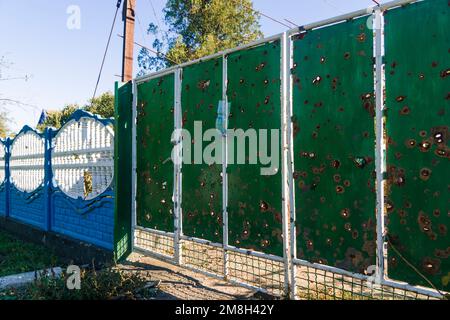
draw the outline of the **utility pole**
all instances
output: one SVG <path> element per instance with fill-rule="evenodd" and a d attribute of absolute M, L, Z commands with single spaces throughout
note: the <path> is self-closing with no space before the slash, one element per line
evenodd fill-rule
<path fill-rule="evenodd" d="M 124 30 L 123 47 L 122 70 L 122 82 L 127 82 L 133 79 L 133 69 L 134 47 L 135 18 L 135 8 L 136 0 L 124 0 L 123 11 Z"/>

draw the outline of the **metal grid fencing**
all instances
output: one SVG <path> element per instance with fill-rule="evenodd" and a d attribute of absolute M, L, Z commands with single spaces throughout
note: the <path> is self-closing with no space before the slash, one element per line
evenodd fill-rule
<path fill-rule="evenodd" d="M 441 298 L 448 289 L 448 248 L 424 244 L 441 257 L 434 279 L 426 268 L 435 270 L 436 259 L 424 258 L 431 263 L 405 263 L 400 270 L 409 276 L 400 277 L 386 264 L 391 259 L 402 259 L 393 255 L 393 246 L 386 223 L 392 210 L 386 198 L 386 150 L 402 142 L 393 141 L 384 123 L 391 120 L 391 126 L 400 126 L 395 117 L 386 121 L 390 97 L 402 102 L 407 98 L 390 93 L 385 75 L 384 56 L 389 57 L 383 42 L 401 43 L 404 39 L 385 28 L 384 18 L 413 21 L 420 10 L 428 10 L 421 33 L 430 34 L 445 47 L 449 48 L 448 37 L 442 34 L 449 26 L 449 7 L 445 0 L 396 1 L 312 24 L 238 48 L 174 67 L 133 81 L 132 202 L 134 249 L 159 256 L 185 267 L 278 296 L 296 299 L 424 299 Z M 230 161 L 237 150 L 230 147 L 230 129 L 279 129 L 280 165 L 268 176 L 258 175 L 261 165 L 237 165 Z M 197 147 L 194 142 L 205 138 L 196 135 L 196 121 L 216 132 L 215 156 L 222 162 L 205 163 L 196 158 L 185 161 L 184 157 Z M 437 138 L 435 155 L 446 158 L 448 121 L 438 119 L 440 131 L 429 131 Z M 430 59 L 432 68 L 439 66 L 443 98 L 448 73 L 441 62 Z M 419 192 L 409 190 L 414 197 L 431 192 L 430 187 L 422 186 Z M 433 158 L 431 164 L 448 173 L 448 166 Z M 418 219 L 426 228 L 445 223 Z M 440 226 L 442 240 L 448 239 L 445 228 Z M 400 245 L 399 253 L 413 254 Z M 418 73 L 419 81 L 429 75 Z M 423 238 L 415 247 L 424 245 Z M 442 186 L 436 192 L 446 192 Z M 182 162 L 173 161 L 178 155 Z"/>

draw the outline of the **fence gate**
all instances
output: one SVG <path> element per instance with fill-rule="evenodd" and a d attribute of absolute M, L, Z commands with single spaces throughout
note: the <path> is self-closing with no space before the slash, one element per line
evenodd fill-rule
<path fill-rule="evenodd" d="M 403 0 L 388 3 L 308 25 L 246 45 L 138 78 L 116 89 L 117 132 L 116 141 L 117 216 L 120 222 L 115 239 L 122 239 L 123 253 L 130 245 L 137 251 L 148 253 L 200 272 L 277 295 L 300 299 L 323 298 L 401 299 L 441 297 L 450 285 L 448 254 L 448 190 L 445 178 L 449 174 L 448 117 L 448 58 L 450 18 L 448 0 Z M 132 235 L 126 232 L 131 224 Z"/>

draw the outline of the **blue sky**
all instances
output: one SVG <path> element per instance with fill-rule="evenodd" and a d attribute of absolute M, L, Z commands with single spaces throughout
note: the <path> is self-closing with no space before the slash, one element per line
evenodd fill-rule
<path fill-rule="evenodd" d="M 54 110 L 59 109 L 70 103 L 83 104 L 92 96 L 109 30 L 115 10 L 116 0 L 0 0 L 0 57 L 4 57 L 14 65 L 3 71 L 2 78 L 30 75 L 28 81 L 20 80 L 0 81 L 0 98 L 8 98 L 23 101 L 31 106 L 21 106 L 4 104 L 0 106 L 14 122 L 9 125 L 16 132 L 26 124 L 35 126 L 42 109 Z M 368 0 L 254 0 L 254 7 L 259 10 L 280 20 L 287 19 L 301 25 L 371 6 L 373 2 Z M 121 71 L 122 40 L 116 34 L 122 34 L 122 22 L 119 14 L 98 92 L 112 91 L 116 80 Z M 153 2 L 159 22 L 163 20 L 162 13 L 166 0 L 137 0 L 137 13 L 141 26 L 137 23 L 135 41 L 150 46 L 153 39 L 142 32 L 148 23 L 157 20 L 150 6 Z M 81 28 L 77 30 L 69 30 L 66 25 L 68 17 L 67 8 L 72 5 L 78 5 L 81 11 Z M 285 27 L 261 16 L 260 21 L 265 37 L 285 31 Z M 135 61 L 135 73 L 139 70 Z M 136 60 L 139 48 L 135 49 Z"/>

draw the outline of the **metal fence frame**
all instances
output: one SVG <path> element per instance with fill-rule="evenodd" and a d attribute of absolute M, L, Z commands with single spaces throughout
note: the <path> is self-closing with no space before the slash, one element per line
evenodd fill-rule
<path fill-rule="evenodd" d="M 133 80 L 133 100 L 132 183 L 132 218 L 133 250 L 139 252 L 151 255 L 201 273 L 264 292 L 274 293 L 272 289 L 254 283 L 232 279 L 229 274 L 229 255 L 235 253 L 258 259 L 264 259 L 283 264 L 284 280 L 282 290 L 278 290 L 277 294 L 296 299 L 298 286 L 296 274 L 298 266 L 330 273 L 349 278 L 363 282 L 376 280 L 382 292 L 384 286 L 394 289 L 393 297 L 400 296 L 395 293 L 396 289 L 410 292 L 430 298 L 442 298 L 441 293 L 429 288 L 411 285 L 387 278 L 385 230 L 384 181 L 383 173 L 386 169 L 384 131 L 383 127 L 384 93 L 385 82 L 383 58 L 384 54 L 383 11 L 423 0 L 396 0 L 384 4 L 378 5 L 296 28 L 255 42 L 162 70 Z M 175 96 L 174 129 L 181 129 L 181 85 L 183 68 L 187 66 L 219 57 L 223 58 L 223 76 L 222 99 L 227 106 L 227 56 L 231 53 L 256 46 L 279 39 L 281 46 L 280 67 L 281 88 L 282 192 L 283 257 L 230 246 L 228 242 L 228 218 L 227 205 L 228 201 L 227 164 L 225 160 L 222 167 L 223 181 L 223 243 L 217 243 L 183 235 L 182 228 L 181 165 L 174 166 L 174 220 L 175 228 L 173 233 L 139 227 L 136 223 L 136 130 L 137 108 L 137 86 L 146 81 L 173 73 L 175 77 Z M 293 158 L 293 125 L 291 117 L 293 110 L 292 92 L 293 78 L 290 71 L 293 66 L 293 52 L 291 38 L 301 32 L 331 25 L 364 16 L 373 17 L 375 74 L 374 89 L 376 97 L 376 108 L 375 123 L 376 135 L 375 158 L 377 194 L 376 203 L 377 230 L 376 269 L 375 275 L 358 274 L 334 267 L 298 259 L 296 254 L 295 193 L 293 182 L 294 163 Z M 183 241 L 188 241 L 199 245 L 219 249 L 223 258 L 223 271 L 218 273 L 183 263 Z M 166 238 L 164 246 L 173 245 L 173 252 L 169 254 L 145 249 L 137 244 L 136 233 L 144 232 L 150 236 Z M 227 160 L 227 140 L 224 136 L 222 147 L 223 154 Z M 181 143 L 181 138 L 177 137 L 175 144 Z M 228 114 L 224 115 L 227 123 Z"/>

